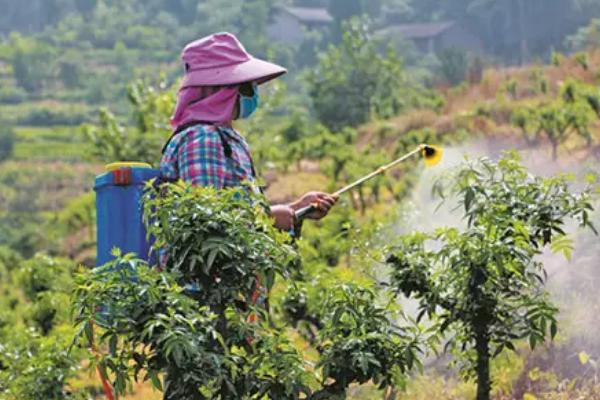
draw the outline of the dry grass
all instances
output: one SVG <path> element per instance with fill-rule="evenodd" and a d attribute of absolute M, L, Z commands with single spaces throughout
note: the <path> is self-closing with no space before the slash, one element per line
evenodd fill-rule
<path fill-rule="evenodd" d="M 532 107 L 556 98 L 563 83 L 570 78 L 590 84 L 598 84 L 600 80 L 600 50 L 592 50 L 587 55 L 588 69 L 584 68 L 575 58 L 560 57 L 559 65 L 536 65 L 486 70 L 480 83 L 472 84 L 465 83 L 457 87 L 439 89 L 445 99 L 445 106 L 438 114 L 428 110 L 416 110 L 390 120 L 372 122 L 359 129 L 359 148 L 365 148 L 368 144 L 383 148 L 394 148 L 394 142 L 411 131 L 428 130 L 435 133 L 437 137 L 467 132 L 469 136 L 492 138 L 514 141 L 516 147 L 524 146 L 520 130 L 511 123 L 513 112 L 519 108 Z M 589 148 L 574 136 L 561 150 L 561 162 L 568 160 L 580 162 L 593 156 L 600 160 L 600 145 Z M 596 142 L 600 142 L 600 123 L 594 123 L 591 130 Z M 541 81 L 546 83 L 546 91 L 541 90 Z M 547 147 L 546 143 L 540 143 L 540 147 Z"/>
<path fill-rule="evenodd" d="M 330 181 L 327 177 L 320 173 L 313 172 L 295 171 L 290 171 L 289 173 L 275 176 L 271 178 L 266 194 L 269 199 L 272 203 L 284 203 L 293 201 L 308 191 L 323 191 L 332 190 L 329 186 Z"/>
<path fill-rule="evenodd" d="M 517 93 L 516 99 L 520 100 L 533 97 L 539 98 L 541 95 L 533 89 L 532 74 L 536 69 L 541 72 L 549 84 L 547 96 L 554 96 L 559 90 L 561 83 L 569 79 L 576 79 L 590 84 L 597 83 L 599 71 L 594 66 L 600 65 L 600 51 L 596 50 L 588 53 L 589 69 L 585 69 L 572 58 L 563 58 L 558 66 L 551 65 L 547 66 L 534 65 L 530 66 L 486 70 L 480 84 L 469 86 L 466 90 L 460 91 L 447 90 L 445 93 L 446 99 L 445 115 L 468 110 L 478 103 L 497 100 L 496 96 L 501 92 L 507 81 L 512 80 L 516 81 Z"/>

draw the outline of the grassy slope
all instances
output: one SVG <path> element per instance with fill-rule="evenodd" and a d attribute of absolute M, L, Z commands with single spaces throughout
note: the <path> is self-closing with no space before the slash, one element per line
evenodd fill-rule
<path fill-rule="evenodd" d="M 18 161 L 85 161 L 85 154 L 88 150 L 89 146 L 79 127 L 69 126 L 35 127 L 20 126 L 15 128 L 17 139 L 15 146 L 13 158 Z"/>

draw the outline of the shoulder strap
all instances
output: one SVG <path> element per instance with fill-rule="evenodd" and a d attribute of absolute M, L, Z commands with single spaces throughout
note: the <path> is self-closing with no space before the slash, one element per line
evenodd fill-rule
<path fill-rule="evenodd" d="M 217 126 L 217 131 L 220 137 L 224 152 L 225 156 L 228 158 L 232 158 L 232 151 L 231 147 L 229 143 L 225 137 L 225 134 L 219 126 Z M 257 176 L 253 159 L 250 153 L 245 146 L 242 146 L 250 162 L 251 171 L 255 179 Z"/>
<path fill-rule="evenodd" d="M 232 158 L 232 150 L 231 146 L 227 140 L 224 133 L 221 128 L 217 126 L 216 128 L 222 144 L 224 155 L 228 158 Z"/>

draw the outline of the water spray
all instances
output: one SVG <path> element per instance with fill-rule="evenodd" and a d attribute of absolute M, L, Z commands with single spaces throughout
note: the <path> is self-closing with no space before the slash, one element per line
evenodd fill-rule
<path fill-rule="evenodd" d="M 347 192 L 377 176 L 384 174 L 388 170 L 398 165 L 408 159 L 418 154 L 420 154 L 423 158 L 426 166 L 433 166 L 439 163 L 442 157 L 443 152 L 441 148 L 434 146 L 425 144 L 421 144 L 412 151 L 395 160 L 390 163 L 380 167 L 374 171 L 366 175 L 352 183 L 340 189 L 332 195 L 336 197 Z M 318 204 L 314 203 L 306 207 L 300 209 L 295 212 L 295 216 L 297 220 L 303 219 L 308 215 L 318 209 Z"/>

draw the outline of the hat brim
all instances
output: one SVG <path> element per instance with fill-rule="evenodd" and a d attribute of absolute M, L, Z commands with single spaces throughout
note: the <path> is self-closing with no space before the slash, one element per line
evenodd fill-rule
<path fill-rule="evenodd" d="M 197 86 L 214 86 L 233 85 L 248 82 L 255 82 L 261 84 L 276 78 L 286 73 L 286 69 L 278 65 L 262 60 L 255 58 L 252 58 L 242 63 L 216 68 L 188 71 L 183 78 L 181 88 Z"/>

